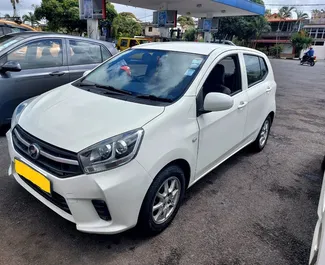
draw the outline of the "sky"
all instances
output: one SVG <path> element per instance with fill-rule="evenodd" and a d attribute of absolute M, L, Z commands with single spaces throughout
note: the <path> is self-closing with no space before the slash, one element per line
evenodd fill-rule
<path fill-rule="evenodd" d="M 122 12 L 131 12 L 136 15 L 137 18 L 144 21 L 151 21 L 152 19 L 152 12 L 153 11 L 144 9 L 131 7 L 117 4 L 114 4 L 115 8 L 119 13 Z M 17 6 L 17 11 L 18 15 L 22 16 L 28 12 L 33 11 L 32 4 L 36 5 L 40 5 L 41 1 L 42 0 L 20 0 L 20 2 Z M 11 6 L 10 0 L 0 0 L 0 17 L 6 15 L 4 14 L 8 14 L 12 15 L 13 13 L 12 4 Z"/>
<path fill-rule="evenodd" d="M 325 5 L 325 0 L 264 0 L 265 4 L 266 4 L 266 8 L 270 8 L 273 12 L 277 12 L 278 7 L 274 4 L 279 4 L 295 6 L 300 10 L 304 11 L 310 14 L 311 9 L 325 9 Z M 131 12 L 135 14 L 137 18 L 143 21 L 152 21 L 152 11 L 144 9 L 127 6 L 117 4 L 113 4 L 118 12 Z M 41 0 L 21 0 L 17 7 L 18 15 L 22 16 L 23 15 L 30 11 L 33 11 L 31 4 L 40 5 Z M 0 0 L 0 17 L 8 13 L 8 14 L 12 15 L 13 11 L 12 6 L 9 0 Z M 298 6 L 301 5 L 306 5 L 309 4 L 324 4 L 324 5 L 314 6 Z"/>

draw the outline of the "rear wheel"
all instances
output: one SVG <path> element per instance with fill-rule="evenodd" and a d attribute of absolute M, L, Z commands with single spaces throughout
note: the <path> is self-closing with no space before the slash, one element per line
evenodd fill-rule
<path fill-rule="evenodd" d="M 179 208 L 185 192 L 185 178 L 183 170 L 176 165 L 171 165 L 161 171 L 154 180 L 149 189 L 143 202 L 140 213 L 138 223 L 138 227 L 146 234 L 157 234 L 167 228 L 174 218 Z"/>
<path fill-rule="evenodd" d="M 263 150 L 267 142 L 269 135 L 272 121 L 270 116 L 268 116 L 264 122 L 260 131 L 256 139 L 251 145 L 252 149 L 257 152 L 258 152 Z"/>

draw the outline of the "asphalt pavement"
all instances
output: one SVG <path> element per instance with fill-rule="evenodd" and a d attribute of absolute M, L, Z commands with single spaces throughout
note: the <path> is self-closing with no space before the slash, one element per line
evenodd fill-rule
<path fill-rule="evenodd" d="M 277 113 L 266 148 L 260 153 L 254 154 L 244 150 L 227 161 L 204 178 L 187 192 L 186 198 L 178 214 L 169 228 L 156 237 L 144 238 L 133 231 L 113 236 L 83 234 L 75 230 L 75 225 L 63 219 L 45 206 L 16 183 L 13 178 L 6 176 L 9 163 L 6 140 L 2 131 L 0 143 L 0 264 L 7 265 L 31 264 L 36 265 L 64 264 L 79 265 L 87 264 L 130 265 L 193 265 L 300 265 L 308 263 L 310 247 L 317 216 L 316 212 L 322 178 L 320 167 L 325 150 L 325 63 L 320 62 L 314 67 L 300 66 L 297 61 L 283 60 L 272 61 L 278 86 L 277 95 Z"/>

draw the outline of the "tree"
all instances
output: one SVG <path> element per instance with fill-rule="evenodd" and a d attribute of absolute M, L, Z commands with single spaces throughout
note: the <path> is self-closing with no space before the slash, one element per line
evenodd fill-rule
<path fill-rule="evenodd" d="M 113 29 L 115 37 L 119 38 L 120 37 L 133 37 L 137 35 L 141 35 L 142 31 L 142 28 L 140 24 L 135 18 L 135 16 L 125 15 L 125 11 L 124 13 L 118 15 L 113 21 Z"/>
<path fill-rule="evenodd" d="M 271 10 L 272 9 L 266 9 L 265 12 L 265 16 L 269 16 L 272 15 Z"/>
<path fill-rule="evenodd" d="M 86 31 L 87 27 L 86 20 L 79 20 L 79 7 L 78 0 L 42 0 L 41 5 L 35 8 L 35 16 L 38 21 L 44 18 L 48 21 L 48 30 L 53 31 L 57 31 L 61 30 L 68 33 L 72 33 L 73 31 L 77 31 L 81 34 L 82 32 Z"/>
<path fill-rule="evenodd" d="M 285 21 L 287 18 L 291 18 L 292 17 L 292 13 L 295 9 L 295 7 L 291 7 L 285 6 L 280 8 L 278 14 L 282 21 L 283 20 L 284 20 L 282 24 L 281 30 L 282 32 L 285 22 Z M 278 28 L 279 31 L 280 27 L 281 22 L 280 22 Z"/>
<path fill-rule="evenodd" d="M 188 29 L 187 29 L 184 34 L 184 39 L 187 41 L 195 41 L 196 33 L 195 27 L 194 29 L 193 27 Z"/>
<path fill-rule="evenodd" d="M 13 7 L 13 17 L 17 17 L 16 5 L 19 4 L 19 0 L 10 0 L 11 3 Z"/>
<path fill-rule="evenodd" d="M 6 14 L 5 13 L 4 18 L 10 18 L 12 17 L 8 14 Z"/>
<path fill-rule="evenodd" d="M 118 14 L 113 4 L 109 2 L 106 2 L 106 18 L 99 21 L 100 28 L 102 29 L 106 28 L 106 40 L 109 40 L 112 36 L 112 27 L 113 21 L 118 15 Z"/>
<path fill-rule="evenodd" d="M 267 32 L 271 31 L 271 27 L 269 23 L 268 22 L 265 17 L 261 16 L 259 17 L 254 17 L 254 18 L 251 23 L 254 28 L 255 32 L 255 37 L 254 48 L 256 48 L 257 40 L 259 40 L 262 34 Z"/>
<path fill-rule="evenodd" d="M 22 16 L 24 17 L 22 17 L 24 24 L 26 21 L 29 22 L 32 27 L 37 26 L 39 23 L 36 18 L 34 14 L 35 13 L 29 12 L 27 12 L 29 13 Z"/>
<path fill-rule="evenodd" d="M 177 20 L 178 22 L 181 26 L 181 27 L 185 29 L 190 28 L 195 26 L 195 23 L 192 17 L 188 16 L 179 16 Z"/>
<path fill-rule="evenodd" d="M 292 45 L 295 49 L 296 55 L 298 55 L 299 56 L 301 51 L 308 48 L 313 42 L 314 41 L 313 38 L 309 37 L 306 32 L 307 31 L 302 30 L 298 32 L 293 34 L 291 38 L 291 41 Z"/>
<path fill-rule="evenodd" d="M 297 16 L 297 21 L 298 19 L 297 23 L 299 23 L 298 27 L 298 31 L 300 31 L 301 27 L 301 21 L 306 20 L 304 19 L 308 19 L 309 15 L 308 17 L 308 14 L 302 11 L 300 11 L 296 9 L 295 8 L 295 12 Z"/>

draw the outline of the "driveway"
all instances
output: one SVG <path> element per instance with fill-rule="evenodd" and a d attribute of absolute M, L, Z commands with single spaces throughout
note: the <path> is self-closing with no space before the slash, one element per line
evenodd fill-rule
<path fill-rule="evenodd" d="M 9 160 L 4 132 L 0 138 L 0 225 L 1 229 L 0 252 L 0 264 L 8 265 L 31 264 L 63 264 L 80 265 L 84 264 L 135 265 L 140 264 L 151 265 L 198 264 L 239 265 L 292 265 L 307 264 L 314 226 L 316 222 L 316 212 L 321 182 L 320 164 L 325 151 L 325 63 L 320 62 L 314 67 L 300 66 L 297 61 L 283 60 L 273 60 L 273 65 L 278 86 L 277 95 L 277 114 L 267 146 L 260 154 L 253 154 L 246 150 L 240 152 L 211 173 L 189 190 L 183 205 L 171 226 L 161 234 L 153 238 L 143 238 L 133 231 L 115 236 L 88 235 L 76 231 L 74 225 L 60 217 L 34 198 L 6 174 Z"/>

